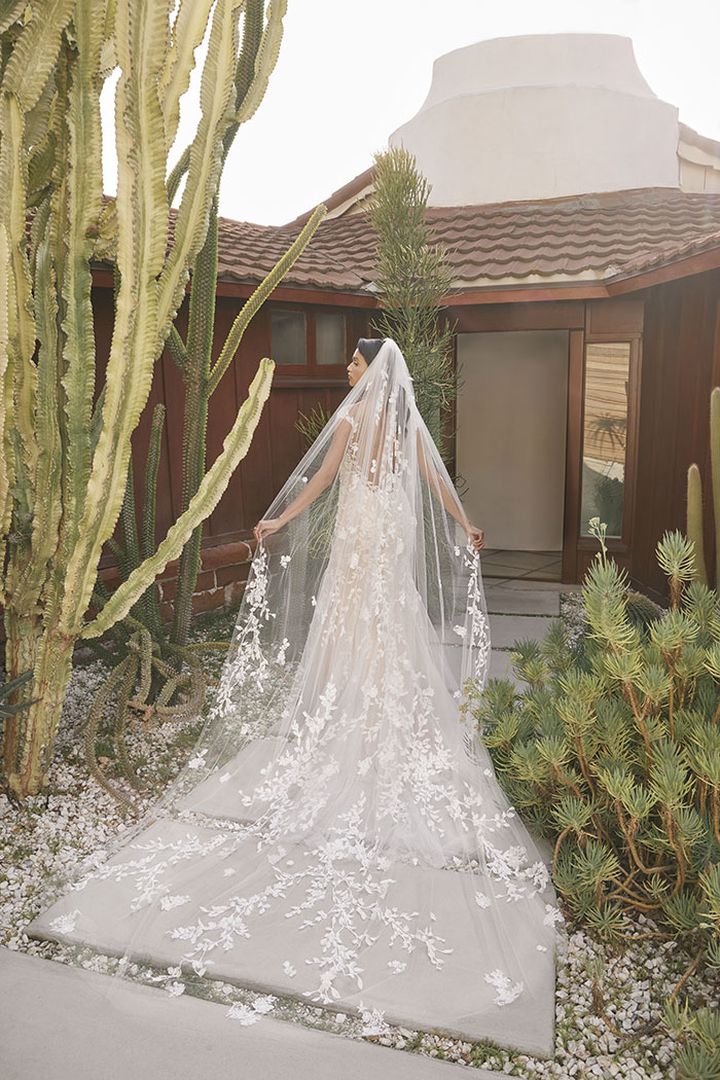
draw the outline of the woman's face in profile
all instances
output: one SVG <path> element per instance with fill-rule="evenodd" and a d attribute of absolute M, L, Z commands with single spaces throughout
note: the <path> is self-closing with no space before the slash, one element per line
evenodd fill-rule
<path fill-rule="evenodd" d="M 368 365 L 361 353 L 356 349 L 347 368 L 349 385 L 353 387 L 361 377 L 367 369 Z"/>

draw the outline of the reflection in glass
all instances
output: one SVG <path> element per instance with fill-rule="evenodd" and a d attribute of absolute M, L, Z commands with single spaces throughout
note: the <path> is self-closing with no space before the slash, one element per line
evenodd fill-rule
<path fill-rule="evenodd" d="M 292 311 L 272 310 L 271 315 L 271 355 L 277 365 L 305 365 L 307 361 L 306 336 L 306 321 L 304 312 Z"/>
<path fill-rule="evenodd" d="M 336 365 L 345 363 L 346 337 L 345 316 L 341 313 L 335 313 L 317 312 L 315 316 L 316 340 L 316 364 L 321 365 Z"/>
<path fill-rule="evenodd" d="M 584 416 L 580 535 L 590 535 L 588 521 L 595 516 L 607 524 L 607 536 L 620 538 L 622 534 L 628 416 L 630 352 L 630 342 L 613 343 L 590 343 L 586 344 L 584 399 Z"/>

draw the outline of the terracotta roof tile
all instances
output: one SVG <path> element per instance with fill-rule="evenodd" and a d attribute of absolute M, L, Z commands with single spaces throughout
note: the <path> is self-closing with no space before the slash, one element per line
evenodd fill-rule
<path fill-rule="evenodd" d="M 533 201 L 429 208 L 425 214 L 433 240 L 444 245 L 458 288 L 480 287 L 502 281 L 607 279 L 720 244 L 720 194 L 690 193 L 671 188 L 651 188 Z M 365 213 L 351 213 L 323 221 L 303 254 L 284 280 L 284 284 L 357 292 L 366 291 L 375 276 L 376 239 Z M 222 218 L 220 225 L 220 278 L 252 282 L 261 279 L 298 235 L 298 224 L 280 227 L 264 226 Z"/>

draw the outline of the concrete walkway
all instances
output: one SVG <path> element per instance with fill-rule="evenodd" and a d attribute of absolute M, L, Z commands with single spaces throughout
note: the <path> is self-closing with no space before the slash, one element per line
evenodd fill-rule
<path fill-rule="evenodd" d="M 541 641 L 547 632 L 553 619 L 560 615 L 560 593 L 575 591 L 579 586 L 521 579 L 500 579 L 486 578 L 483 583 L 490 623 L 491 651 L 490 678 L 508 678 L 520 687 L 526 685 L 514 675 L 510 659 L 510 651 L 515 640 L 531 638 Z"/>
<path fill-rule="evenodd" d="M 225 1007 L 191 997 L 171 998 L 163 991 L 0 948 L 0 999 L 3 1003 L 0 1031 L 0 1076 L 5 1080 L 125 1080 L 194 1080 L 202 1075 L 210 1080 L 285 1080 L 289 1075 L 295 1080 L 371 1080 L 415 1080 L 451 1078 L 459 1073 L 459 1067 L 429 1058 L 305 1028 L 265 1016 L 249 1028 L 227 1019 Z M 511 644 L 517 638 L 542 638 L 559 610 L 559 593 L 575 587 L 548 582 L 485 579 L 484 585 L 491 625 L 492 648 L 491 677 L 508 677 L 521 684 L 512 671 L 509 659 Z M 500 1080 L 501 1073 L 472 1069 L 478 1080 Z"/>
<path fill-rule="evenodd" d="M 460 1067 L 431 1058 L 310 1029 L 264 1016 L 253 1026 L 245 1026 L 226 1018 L 226 1007 L 187 996 L 172 999 L 165 991 L 0 948 L 0 1076 L 5 1080 L 235 1080 L 385 1080 L 451 1080 L 460 1074 Z M 500 1080 L 502 1074 L 475 1068 L 471 1074 L 479 1080 Z"/>

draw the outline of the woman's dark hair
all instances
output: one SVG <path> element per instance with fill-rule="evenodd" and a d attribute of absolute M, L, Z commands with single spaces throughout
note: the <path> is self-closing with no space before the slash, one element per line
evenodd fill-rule
<path fill-rule="evenodd" d="M 359 338 L 357 345 L 357 351 L 359 351 L 367 363 L 370 364 L 379 351 L 385 340 L 384 338 Z"/>

